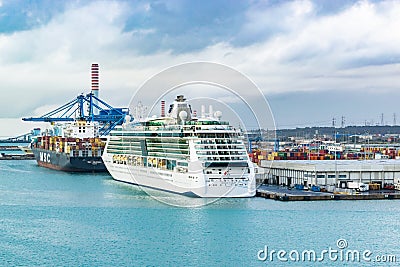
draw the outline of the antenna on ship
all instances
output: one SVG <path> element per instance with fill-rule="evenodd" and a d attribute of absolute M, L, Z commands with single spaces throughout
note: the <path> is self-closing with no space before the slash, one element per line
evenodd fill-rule
<path fill-rule="evenodd" d="M 205 105 L 201 105 L 201 118 L 205 118 Z"/>

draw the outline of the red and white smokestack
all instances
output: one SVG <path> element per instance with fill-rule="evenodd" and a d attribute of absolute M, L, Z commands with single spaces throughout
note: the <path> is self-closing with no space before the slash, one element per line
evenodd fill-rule
<path fill-rule="evenodd" d="M 95 63 L 92 63 L 91 68 L 91 91 L 93 95 L 97 98 L 99 97 L 99 64 Z M 93 110 L 94 115 L 98 115 L 98 109 L 94 107 Z M 93 101 L 93 104 L 98 105 L 98 102 L 95 98 Z"/>
<path fill-rule="evenodd" d="M 162 100 L 161 103 L 161 117 L 165 117 L 165 100 Z"/>

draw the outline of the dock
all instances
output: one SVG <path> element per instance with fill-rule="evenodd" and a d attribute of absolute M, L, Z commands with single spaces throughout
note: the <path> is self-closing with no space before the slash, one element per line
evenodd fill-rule
<path fill-rule="evenodd" d="M 400 191 L 392 190 L 381 190 L 365 192 L 353 194 L 342 194 L 326 192 L 315 192 L 307 190 L 301 190 L 293 189 L 286 187 L 270 185 L 261 185 L 257 190 L 256 196 L 279 201 L 312 201 L 335 200 L 375 200 L 400 199 Z"/>
<path fill-rule="evenodd" d="M 31 160 L 35 159 L 34 155 L 29 147 L 27 146 L 6 145 L 4 146 L 0 146 L 0 160 Z M 22 153 L 17 153 L 17 152 L 21 152 Z"/>
<path fill-rule="evenodd" d="M 35 158 L 33 154 L 3 154 L 0 156 L 0 160 L 34 160 Z"/>
<path fill-rule="evenodd" d="M 21 148 L 18 146 L 0 146 L 0 150 L 3 151 L 21 151 Z"/>

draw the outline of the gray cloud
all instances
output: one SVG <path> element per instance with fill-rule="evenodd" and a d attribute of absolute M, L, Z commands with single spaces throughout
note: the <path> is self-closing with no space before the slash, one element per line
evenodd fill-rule
<path fill-rule="evenodd" d="M 242 2 L 238 5 L 225 5 L 212 1 L 203 4 L 190 2 L 173 2 L 161 3 L 102 1 L 78 1 L 67 5 L 35 26 L 19 31 L 0 33 L 0 75 L 2 95 L 0 102 L 0 114 L 4 117 L 30 116 L 32 112 L 44 106 L 64 103 L 82 92 L 87 92 L 89 87 L 89 68 L 91 61 L 100 63 L 101 96 L 113 105 L 127 106 L 133 93 L 147 78 L 172 65 L 193 61 L 211 61 L 228 65 L 248 75 L 268 97 L 281 96 L 288 99 L 288 103 L 293 103 L 300 92 L 314 94 L 323 101 L 324 92 L 335 91 L 337 96 L 356 95 L 365 92 L 380 94 L 382 99 L 398 92 L 400 35 L 395 34 L 400 23 L 400 3 L 395 1 L 367 1 L 333 4 L 328 1 L 312 1 L 270 2 Z M 299 114 L 295 105 L 288 104 L 286 112 Z M 333 111 L 321 109 L 319 116 L 331 117 Z M 303 111 L 312 112 L 312 107 L 305 106 Z M 289 116 L 280 116 L 281 121 L 290 120 Z M 345 105 L 339 101 L 337 106 Z"/>

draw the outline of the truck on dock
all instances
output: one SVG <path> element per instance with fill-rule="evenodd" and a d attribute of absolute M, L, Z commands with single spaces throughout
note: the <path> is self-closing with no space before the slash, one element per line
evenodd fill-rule
<path fill-rule="evenodd" d="M 395 191 L 396 190 L 399 190 L 400 192 L 400 183 L 396 183 L 394 186 Z"/>
<path fill-rule="evenodd" d="M 361 182 L 348 182 L 347 184 L 347 188 L 351 189 L 355 189 L 355 190 L 360 192 L 364 192 L 369 190 L 369 185 Z"/>
<path fill-rule="evenodd" d="M 321 192 L 321 187 L 316 185 L 312 185 L 311 187 L 311 191 L 316 192 Z"/>
<path fill-rule="evenodd" d="M 304 190 L 304 188 L 305 190 L 304 185 L 300 184 L 295 184 L 294 187 L 295 189 L 300 190 Z"/>

